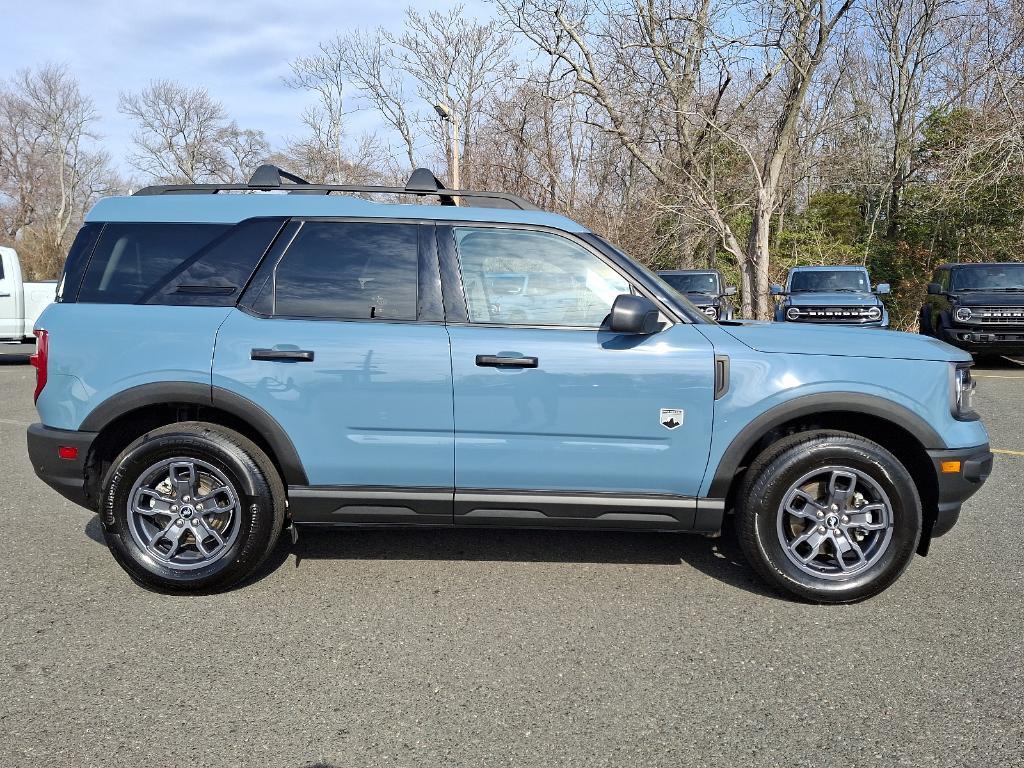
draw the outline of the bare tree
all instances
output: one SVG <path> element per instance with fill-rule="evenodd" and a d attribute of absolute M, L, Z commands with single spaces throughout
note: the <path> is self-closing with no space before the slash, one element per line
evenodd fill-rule
<path fill-rule="evenodd" d="M 258 162 L 270 150 L 262 131 L 240 129 L 234 121 L 230 121 L 223 106 L 204 89 L 186 87 L 169 80 L 157 80 L 138 93 L 121 93 L 118 109 L 137 125 L 132 141 L 136 150 L 127 157 L 131 165 L 152 179 L 172 183 L 201 183 L 213 181 L 230 182 L 244 180 Z"/>
<path fill-rule="evenodd" d="M 345 162 L 345 152 L 343 147 L 344 127 L 344 43 L 339 36 L 330 41 L 320 44 L 318 52 L 312 55 L 298 58 L 291 63 L 292 74 L 284 80 L 285 84 L 294 89 L 311 91 L 316 97 L 317 103 L 307 108 L 303 114 L 303 121 L 310 132 L 307 137 L 293 142 L 294 148 L 308 157 L 331 158 L 332 166 L 329 172 L 324 168 L 325 181 L 344 181 L 342 173 Z"/>
<path fill-rule="evenodd" d="M 91 99 L 82 94 L 77 82 L 63 66 L 47 65 L 37 70 L 22 70 L 0 92 L 0 197 L 7 201 L 0 208 L 3 212 L 4 232 L 9 239 L 20 239 L 24 244 L 26 267 L 35 276 L 52 276 L 59 268 L 70 233 L 99 194 L 117 186 L 106 153 L 94 147 L 96 114 Z"/>
<path fill-rule="evenodd" d="M 787 163 L 797 141 L 800 116 L 820 68 L 825 59 L 833 32 L 852 6 L 854 0 L 843 0 L 834 4 L 826 0 L 782 0 L 776 7 L 771 6 L 763 44 L 773 60 L 781 64 L 780 104 L 773 109 L 775 116 L 759 157 L 746 145 L 756 186 L 743 277 L 744 293 L 753 296 L 753 311 L 758 318 L 769 319 L 770 227 L 779 202 L 780 188 Z"/>
<path fill-rule="evenodd" d="M 502 30 L 494 20 L 482 23 L 466 16 L 464 6 L 456 5 L 447 12 L 433 11 L 423 14 L 411 7 L 407 9 L 403 32 L 398 35 L 386 35 L 388 41 L 397 48 L 397 65 L 415 81 L 419 96 L 428 106 L 441 103 L 452 111 L 454 124 L 458 126 L 460 148 L 459 177 L 463 186 L 472 186 L 477 152 L 476 146 L 485 105 L 512 77 L 514 68 L 510 56 L 511 34 Z M 446 126 L 430 118 L 426 123 L 427 129 L 444 148 L 446 157 L 452 158 L 450 134 Z M 449 170 L 450 177 L 454 176 L 454 169 Z"/>

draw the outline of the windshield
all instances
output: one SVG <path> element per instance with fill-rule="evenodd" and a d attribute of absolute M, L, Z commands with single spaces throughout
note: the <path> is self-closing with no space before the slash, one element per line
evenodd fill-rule
<path fill-rule="evenodd" d="M 960 268 L 953 270 L 953 289 L 965 291 L 1024 291 L 1024 264 L 1014 264 L 1010 265 L 989 265 Z"/>
<path fill-rule="evenodd" d="M 700 272 L 698 273 L 676 274 L 658 274 L 661 279 L 680 293 L 696 293 L 719 294 L 718 278 L 716 274 L 711 272 Z"/>
<path fill-rule="evenodd" d="M 865 272 L 857 270 L 816 270 L 814 271 L 796 271 L 791 274 L 790 285 L 790 292 L 870 292 L 870 286 Z"/>

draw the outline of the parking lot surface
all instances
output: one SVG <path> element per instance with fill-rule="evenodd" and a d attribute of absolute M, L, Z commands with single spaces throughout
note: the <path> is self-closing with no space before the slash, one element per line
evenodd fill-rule
<path fill-rule="evenodd" d="M 978 369 L 978 404 L 998 453 L 994 476 L 966 506 L 959 524 L 884 594 L 859 605 L 826 607 L 797 603 L 761 587 L 728 534 L 718 539 L 666 534 L 467 531 L 378 531 L 304 532 L 294 547 L 287 535 L 256 581 L 225 595 L 170 598 L 133 585 L 108 554 L 92 514 L 66 501 L 35 478 L 25 452 L 25 427 L 36 418 L 31 396 L 34 372 L 25 362 L 28 348 L 0 347 L 0 765 L 9 766 L 690 766 L 1024 765 L 1024 558 L 1020 483 L 1024 475 L 1024 368 L 1010 363 Z"/>

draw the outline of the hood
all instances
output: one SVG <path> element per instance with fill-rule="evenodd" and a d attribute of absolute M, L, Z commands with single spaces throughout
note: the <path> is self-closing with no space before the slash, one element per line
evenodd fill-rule
<path fill-rule="evenodd" d="M 935 361 L 966 362 L 972 359 L 970 354 L 931 337 L 892 331 L 828 325 L 744 321 L 719 327 L 747 346 L 759 352 L 774 353 L 809 354 L 854 357 Z"/>
<path fill-rule="evenodd" d="M 978 291 L 955 292 L 955 300 L 958 305 L 963 306 L 1024 306 L 1024 292 Z"/>
<path fill-rule="evenodd" d="M 717 304 L 719 300 L 718 294 L 712 294 L 700 292 L 687 292 L 682 294 L 692 303 L 699 306 L 704 306 Z"/>
<path fill-rule="evenodd" d="M 797 292 L 784 297 L 788 306 L 877 306 L 882 304 L 874 294 L 863 292 Z"/>

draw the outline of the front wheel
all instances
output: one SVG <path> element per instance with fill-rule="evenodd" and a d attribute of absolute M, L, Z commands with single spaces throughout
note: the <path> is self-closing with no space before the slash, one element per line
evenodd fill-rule
<path fill-rule="evenodd" d="M 934 335 L 931 328 L 930 313 L 923 309 L 919 314 L 919 334 L 928 336 L 932 336 Z"/>
<path fill-rule="evenodd" d="M 113 463 L 104 482 L 100 510 L 106 543 L 121 567 L 140 585 L 165 591 L 180 592 L 208 591 L 229 588 L 251 574 L 271 551 L 284 524 L 285 490 L 275 467 L 263 451 L 246 437 L 217 425 L 186 421 L 150 431 L 128 446 Z"/>
<path fill-rule="evenodd" d="M 921 504 L 915 484 L 904 466 L 882 446 L 856 435 L 830 430 L 789 436 L 770 448 L 751 464 L 737 503 L 737 526 L 741 547 L 752 566 L 770 583 L 801 598 L 817 602 L 841 603 L 859 601 L 883 591 L 899 577 L 914 555 L 922 530 Z"/>

